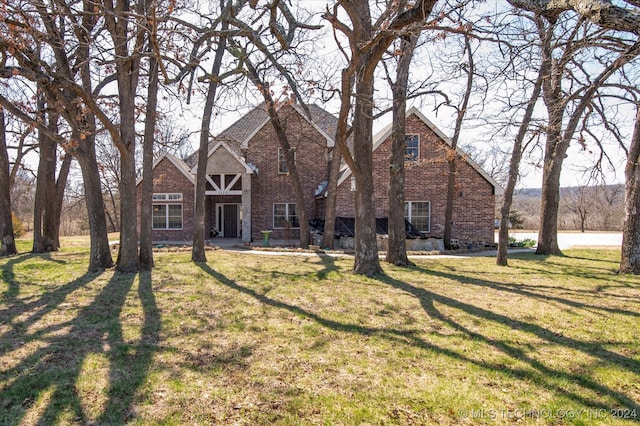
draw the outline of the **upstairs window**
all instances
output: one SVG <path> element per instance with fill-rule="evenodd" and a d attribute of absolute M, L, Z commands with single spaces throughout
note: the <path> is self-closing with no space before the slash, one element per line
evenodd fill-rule
<path fill-rule="evenodd" d="M 413 135 L 406 135 L 405 161 L 418 161 L 420 157 L 420 151 L 419 153 L 420 144 L 420 137 L 417 133 Z"/>
<path fill-rule="evenodd" d="M 289 172 L 285 156 L 284 155 L 284 151 L 282 148 L 278 148 L 278 173 L 281 174 L 288 174 Z M 294 164 L 296 160 L 296 153 L 297 152 L 293 151 L 293 154 Z"/>

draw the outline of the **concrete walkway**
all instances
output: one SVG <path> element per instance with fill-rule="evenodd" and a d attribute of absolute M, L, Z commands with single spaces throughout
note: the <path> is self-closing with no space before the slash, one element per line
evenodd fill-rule
<path fill-rule="evenodd" d="M 252 245 L 255 249 L 242 247 L 244 243 L 239 239 L 230 239 L 220 238 L 207 241 L 210 246 L 217 247 L 223 250 L 236 251 L 240 253 L 244 253 L 271 256 L 282 256 L 290 255 L 308 257 L 326 256 L 335 257 L 353 257 L 353 254 L 337 250 L 335 251 L 329 251 L 321 250 L 317 252 L 292 249 L 288 250 L 286 249 L 278 250 L 278 247 L 297 247 L 299 241 L 286 241 L 274 240 L 270 241 L 270 248 L 266 250 L 262 249 L 262 244 L 254 242 Z M 449 254 L 431 254 L 409 255 L 408 258 L 423 259 L 452 258 L 477 257 L 482 256 L 490 257 L 494 257 L 498 254 L 496 250 L 486 250 L 488 251 L 470 252 L 457 254 L 453 253 Z M 519 249 L 510 249 L 507 253 L 528 252 L 533 252 L 533 249 L 517 248 Z"/>
<path fill-rule="evenodd" d="M 350 257 L 354 255 L 340 251 L 326 251 L 322 250 L 317 252 L 288 249 L 277 250 L 278 247 L 298 247 L 299 241 L 295 240 L 270 240 L 270 250 L 262 250 L 262 241 L 254 241 L 251 247 L 243 247 L 242 239 L 224 238 L 215 238 L 206 241 L 208 246 L 217 247 L 223 250 L 237 251 L 239 253 L 246 253 L 273 256 L 293 255 L 309 257 L 320 256 L 343 257 Z M 622 234 L 613 232 L 559 232 L 558 237 L 559 246 L 561 250 L 576 247 L 605 247 L 609 248 L 620 247 L 622 240 Z M 478 257 L 497 257 L 497 249 L 476 252 L 456 254 L 452 253 L 433 255 L 428 254 L 414 255 L 409 255 L 410 258 L 424 259 Z M 511 230 L 510 235 L 518 240 L 531 239 L 537 240 L 538 234 L 534 231 L 527 231 Z M 524 252 L 534 253 L 535 249 L 520 248 L 508 249 L 509 254 Z M 496 242 L 498 237 L 496 231 Z"/>

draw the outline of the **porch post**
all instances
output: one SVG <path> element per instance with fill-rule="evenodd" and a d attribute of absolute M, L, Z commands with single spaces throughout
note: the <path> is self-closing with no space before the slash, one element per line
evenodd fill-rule
<path fill-rule="evenodd" d="M 251 242 L 251 182 L 251 173 L 243 173 L 242 180 L 242 242 Z"/>

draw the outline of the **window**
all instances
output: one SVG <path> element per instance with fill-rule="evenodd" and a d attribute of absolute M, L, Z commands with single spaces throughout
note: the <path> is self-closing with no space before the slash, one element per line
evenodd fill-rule
<path fill-rule="evenodd" d="M 273 215 L 273 225 L 274 229 L 281 228 L 299 228 L 299 222 L 296 210 L 296 203 L 282 203 L 280 204 L 274 204 Z"/>
<path fill-rule="evenodd" d="M 281 174 L 287 174 L 290 172 L 289 171 L 284 154 L 284 152 L 282 148 L 278 148 L 278 173 Z M 293 155 L 294 163 L 296 160 L 296 153 L 297 152 L 293 151 Z"/>
<path fill-rule="evenodd" d="M 163 230 L 161 229 L 177 230 L 181 230 L 183 225 L 182 204 L 176 204 L 175 201 L 182 201 L 183 197 L 182 193 L 154 193 L 152 197 L 154 201 L 166 202 L 168 203 L 163 203 L 153 204 L 152 209 L 152 229 Z"/>
<path fill-rule="evenodd" d="M 411 202 L 405 202 L 405 217 L 415 228 L 421 232 L 426 233 L 430 232 L 430 202 L 419 202 L 413 201 Z"/>
<path fill-rule="evenodd" d="M 154 193 L 152 199 L 155 201 L 182 201 L 182 193 Z"/>
<path fill-rule="evenodd" d="M 418 134 L 413 135 L 406 135 L 405 161 L 418 161 L 420 157 L 419 152 L 420 138 Z"/>

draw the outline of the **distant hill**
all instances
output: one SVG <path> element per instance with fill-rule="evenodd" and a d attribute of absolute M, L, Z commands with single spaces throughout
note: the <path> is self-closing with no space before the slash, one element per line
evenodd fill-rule
<path fill-rule="evenodd" d="M 559 229 L 566 230 L 590 230 L 613 231 L 621 230 L 624 214 L 624 184 L 609 185 L 565 187 L 560 189 Z M 513 210 L 519 214 L 522 220 L 522 227 L 526 229 L 537 229 L 539 225 L 541 188 L 525 188 L 516 190 L 514 197 Z"/>

